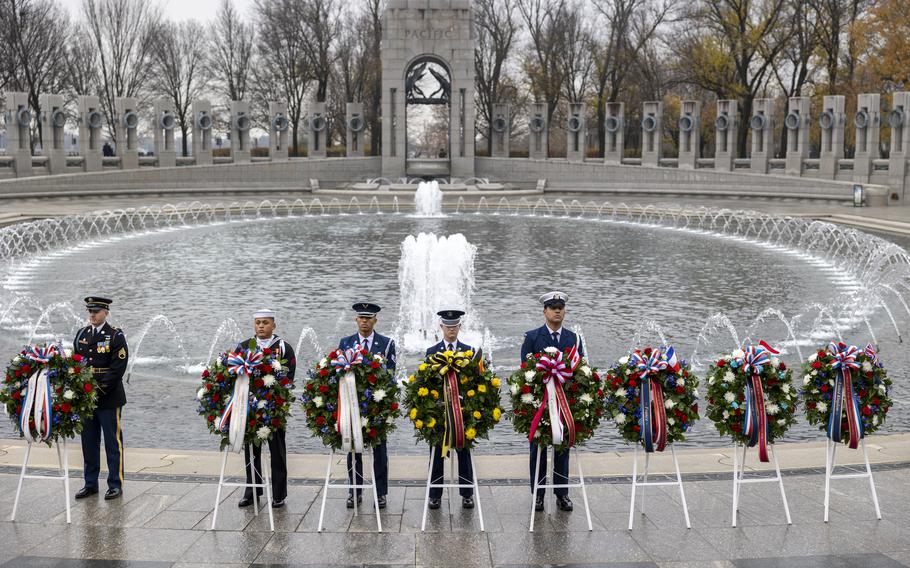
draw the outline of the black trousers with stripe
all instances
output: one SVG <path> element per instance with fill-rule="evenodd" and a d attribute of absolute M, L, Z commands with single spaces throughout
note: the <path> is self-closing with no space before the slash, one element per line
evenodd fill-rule
<path fill-rule="evenodd" d="M 108 489 L 122 488 L 124 476 L 123 436 L 120 419 L 121 413 L 121 407 L 110 409 L 96 409 L 91 418 L 84 420 L 81 437 L 84 465 L 84 476 L 85 486 L 94 489 L 98 489 L 98 480 L 101 466 L 100 455 L 101 444 L 103 437 L 108 470 L 107 485 Z"/>

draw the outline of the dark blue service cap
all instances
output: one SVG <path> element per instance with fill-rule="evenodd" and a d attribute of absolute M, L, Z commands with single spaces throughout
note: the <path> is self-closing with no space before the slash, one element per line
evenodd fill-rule
<path fill-rule="evenodd" d="M 98 296 L 91 296 L 84 298 L 84 300 L 87 309 L 91 310 L 102 309 L 109 309 L 111 304 L 113 303 L 113 300 L 106 298 Z"/>
<path fill-rule="evenodd" d="M 449 310 L 442 310 L 436 313 L 441 319 L 441 324 L 448 326 L 455 326 L 461 324 L 461 318 L 465 315 L 465 311 L 451 309 Z"/>
<path fill-rule="evenodd" d="M 352 308 L 357 314 L 358 316 L 367 317 L 375 317 L 377 313 L 381 310 L 380 306 L 376 304 L 367 302 L 360 302 L 354 304 Z"/>

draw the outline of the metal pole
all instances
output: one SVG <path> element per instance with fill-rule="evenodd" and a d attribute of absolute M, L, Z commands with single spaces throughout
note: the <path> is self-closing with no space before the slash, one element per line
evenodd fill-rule
<path fill-rule="evenodd" d="M 326 503 L 327 495 L 331 473 L 331 468 L 335 451 L 333 450 L 329 457 L 328 462 L 322 495 L 322 500 L 317 530 L 317 532 L 321 532 L 323 527 L 323 522 Z M 356 502 L 356 493 L 355 495 L 355 504 Z"/>
<path fill-rule="evenodd" d="M 676 476 L 682 502 L 687 529 L 691 529 L 690 521 L 684 489 L 677 457 L 675 453 L 675 448 L 674 444 L 670 444 L 673 459 L 676 472 Z"/>
<path fill-rule="evenodd" d="M 421 527 L 421 532 L 425 532 L 425 527 L 428 508 L 428 503 L 432 480 L 432 472 L 435 459 L 435 447 L 431 447 L 431 452 L 427 478 L 427 483 L 426 487 Z"/>
<path fill-rule="evenodd" d="M 532 484 L 531 514 L 529 532 L 534 532 L 535 514 L 535 509 L 539 480 L 540 453 L 543 447 L 539 446 L 537 448 L 536 461 L 533 473 Z"/>
<path fill-rule="evenodd" d="M 220 500 L 224 481 L 224 477 L 228 453 L 226 448 L 222 451 L 223 457 L 220 472 L 219 481 L 216 496 L 216 501 L 212 521 L 211 530 L 215 530 L 217 519 Z"/>
<path fill-rule="evenodd" d="M 30 441 L 26 447 L 17 487 L 17 489 L 11 516 L 10 520 L 15 522 L 15 517 L 16 515 L 22 487 L 30 454 L 32 444 Z"/>

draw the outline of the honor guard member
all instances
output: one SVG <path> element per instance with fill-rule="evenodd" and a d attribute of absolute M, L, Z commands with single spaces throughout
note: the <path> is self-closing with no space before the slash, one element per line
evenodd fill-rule
<path fill-rule="evenodd" d="M 443 340 L 427 349 L 426 354 L 427 359 L 435 353 L 449 351 L 456 352 L 473 351 L 472 347 L 458 340 L 464 311 L 456 310 L 444 310 L 437 313 L 440 318 L 440 325 L 443 335 Z M 458 465 L 459 485 L 473 484 L 473 473 L 470 449 L 456 449 Z M 442 446 L 436 445 L 431 448 L 433 468 L 431 474 L 432 484 L 443 484 L 444 479 L 442 451 Z M 474 508 L 473 491 L 472 487 L 459 487 L 459 492 L 462 498 L 462 507 L 466 509 Z M 441 504 L 442 487 L 431 487 L 429 495 L 428 508 L 433 509 L 439 509 Z M 479 351 L 474 354 L 475 359 L 483 356 Z"/>
<path fill-rule="evenodd" d="M 254 331 L 255 336 L 239 343 L 235 350 L 250 349 L 254 341 L 259 350 L 269 348 L 285 366 L 292 390 L 296 367 L 295 354 L 292 347 L 284 340 L 275 334 L 276 324 L 275 312 L 270 309 L 261 309 L 253 314 Z M 287 462 L 286 429 L 275 429 L 268 442 L 270 459 L 271 479 L 273 500 L 272 508 L 284 507 L 287 496 Z M 246 470 L 246 483 L 262 484 L 261 446 L 252 445 L 253 460 L 251 468 L 251 445 L 246 443 L 244 447 Z M 246 487 L 242 498 L 238 503 L 239 507 L 244 508 L 253 504 L 253 487 Z M 256 487 L 256 500 L 263 494 L 262 487 Z M 253 468 L 255 468 L 255 482 L 254 477 Z"/>
<path fill-rule="evenodd" d="M 127 367 L 129 354 L 125 334 L 119 329 L 106 322 L 112 300 L 96 296 L 84 298 L 88 315 L 89 325 L 79 330 L 74 341 L 74 353 L 82 355 L 91 369 L 98 388 L 97 406 L 91 417 L 84 420 L 81 438 L 84 463 L 84 487 L 76 493 L 75 498 L 82 499 L 98 493 L 98 479 L 100 471 L 100 450 L 103 437 L 108 470 L 106 500 L 121 498 L 124 478 L 123 436 L 121 426 L 121 407 L 127 402 L 122 379 Z"/>
<path fill-rule="evenodd" d="M 563 352 L 577 345 L 579 355 L 584 356 L 584 346 L 579 344 L 576 334 L 562 326 L 565 315 L 565 305 L 568 299 L 568 295 L 557 290 L 541 295 L 539 300 L 543 305 L 543 313 L 546 323 L 539 328 L 526 332 L 521 349 L 521 363 L 530 354 L 540 352 L 549 347 L 555 347 Z M 555 452 L 554 465 L 554 484 L 568 484 L 569 459 L 570 453 L 569 449 Z M 568 488 L 554 488 L 559 510 L 572 511 L 573 505 L 568 495 Z M 534 469 L 537 457 L 538 445 L 530 442 L 530 480 L 532 491 L 534 486 Z M 539 484 L 546 484 L 547 451 L 540 458 L 540 468 L 538 472 Z M 539 488 L 535 502 L 535 510 L 543 511 L 545 490 Z"/>
<path fill-rule="evenodd" d="M 385 357 L 388 370 L 394 375 L 396 364 L 396 350 L 394 341 L 390 338 L 374 332 L 378 313 L 382 308 L 374 303 L 363 302 L 354 304 L 351 308 L 355 311 L 358 333 L 342 338 L 339 344 L 339 349 L 351 349 L 356 343 L 373 354 L 381 354 Z M 387 503 L 388 481 L 388 461 L 386 441 L 382 441 L 373 451 L 374 472 L 379 509 L 384 509 Z M 351 485 L 359 485 L 363 483 L 363 476 L 362 453 L 355 454 L 353 469 L 351 453 L 348 453 L 347 460 L 348 478 Z M 347 508 L 354 508 L 355 491 L 352 489 L 347 500 Z M 358 488 L 356 492 L 357 504 L 362 502 L 362 490 Z M 356 483 L 354 474 L 356 471 Z"/>

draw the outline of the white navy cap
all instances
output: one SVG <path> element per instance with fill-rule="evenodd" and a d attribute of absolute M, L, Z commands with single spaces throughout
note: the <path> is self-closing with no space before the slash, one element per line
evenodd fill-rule
<path fill-rule="evenodd" d="M 566 293 L 558 291 L 550 291 L 540 296 L 539 301 L 542 304 L 546 307 L 563 307 L 568 300 L 568 296 Z"/>
<path fill-rule="evenodd" d="M 274 310 L 267 308 L 261 308 L 253 313 L 253 319 L 264 318 L 270 318 L 275 319 L 276 314 Z"/>
<path fill-rule="evenodd" d="M 463 310 L 450 309 L 448 310 L 442 310 L 436 313 L 441 318 L 441 323 L 446 326 L 455 326 L 460 324 L 462 318 L 465 314 Z"/>

